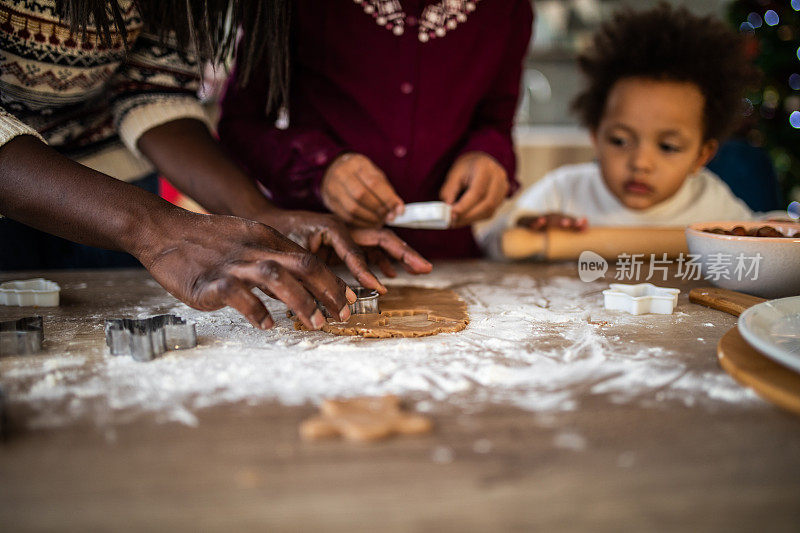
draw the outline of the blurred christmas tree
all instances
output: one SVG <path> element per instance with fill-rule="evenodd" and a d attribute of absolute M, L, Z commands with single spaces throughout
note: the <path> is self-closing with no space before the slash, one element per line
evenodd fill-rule
<path fill-rule="evenodd" d="M 751 144 L 764 147 L 768 151 L 778 175 L 784 197 L 790 200 L 800 200 L 800 0 L 734 0 L 729 7 L 729 19 L 748 39 L 748 47 L 757 65 L 764 72 L 761 88 L 747 96 L 751 104 L 750 114 L 742 132 Z"/>

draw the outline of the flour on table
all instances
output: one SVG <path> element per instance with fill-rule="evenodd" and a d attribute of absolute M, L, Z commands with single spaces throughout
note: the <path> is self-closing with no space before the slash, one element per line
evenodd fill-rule
<path fill-rule="evenodd" d="M 711 361 L 704 372 L 689 369 L 692 355 L 674 353 L 657 344 L 660 326 L 690 321 L 691 314 L 630 316 L 603 309 L 601 291 L 608 285 L 559 276 L 545 283 L 522 274 L 499 275 L 488 263 L 467 270 L 448 264 L 426 277 L 401 276 L 396 283 L 453 288 L 467 301 L 472 322 L 462 332 L 421 338 L 364 339 L 295 330 L 279 302 L 267 302 L 277 326 L 269 331 L 256 330 L 230 308 L 206 314 L 175 303 L 172 312 L 197 323 L 199 346 L 191 350 L 170 352 L 150 363 L 106 355 L 100 325 L 95 352 L 69 355 L 69 334 L 49 338 L 51 348 L 44 357 L 2 359 L 0 381 L 10 401 L 23 403 L 38 413 L 33 426 L 58 426 L 86 418 L 101 426 L 124 422 L 147 412 L 160 420 L 196 424 L 195 411 L 220 404 L 276 401 L 289 406 L 333 397 L 396 394 L 419 403 L 434 412 L 448 404 L 467 413 L 488 404 L 512 405 L 543 415 L 579 408 L 585 396 L 603 395 L 611 403 L 649 406 L 668 401 L 681 402 L 688 406 L 756 402 L 754 393 L 738 385 Z M 136 309 L 140 317 L 175 301 L 165 294 L 161 300 Z M 626 328 L 635 326 L 649 335 L 646 342 L 633 341 Z M 564 447 L 578 447 L 573 438 Z"/>

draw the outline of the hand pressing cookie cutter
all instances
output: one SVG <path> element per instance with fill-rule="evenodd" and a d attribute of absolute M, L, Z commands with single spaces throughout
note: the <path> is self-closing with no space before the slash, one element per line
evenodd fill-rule
<path fill-rule="evenodd" d="M 604 305 L 606 309 L 623 311 L 635 315 L 651 313 L 658 314 L 671 314 L 677 304 L 679 289 L 659 287 L 649 283 L 631 285 L 625 284 L 610 284 L 610 288 L 603 291 L 604 299 Z"/>
<path fill-rule="evenodd" d="M 43 333 L 43 320 L 41 316 L 33 316 L 16 320 L 0 322 L 0 356 L 19 355 L 30 355 L 41 351 L 44 334 Z"/>
<path fill-rule="evenodd" d="M 189 349 L 197 345 L 196 327 L 194 323 L 188 322 L 175 315 L 160 315 L 142 319 L 106 319 L 105 324 L 106 343 L 110 350 L 111 355 L 129 355 L 138 361 L 149 361 L 169 350 Z"/>
<path fill-rule="evenodd" d="M 432 201 L 430 202 L 419 202 L 406 204 L 403 214 L 399 215 L 393 220 L 387 223 L 387 225 L 397 227 L 420 229 L 442 230 L 449 228 L 451 220 L 451 206 L 444 202 Z"/>
<path fill-rule="evenodd" d="M 352 315 L 359 314 L 380 314 L 379 301 L 379 293 L 375 290 L 362 287 L 351 288 L 356 295 L 356 301 L 348 306 Z M 330 319 L 334 318 L 321 303 L 317 302 L 317 307 L 321 312 L 325 318 Z M 286 313 L 290 317 L 294 316 L 294 312 L 290 310 Z"/>
<path fill-rule="evenodd" d="M 353 290 L 357 298 L 353 304 L 349 304 L 351 314 L 380 314 L 379 299 L 379 293 L 375 290 L 362 287 L 353 288 Z"/>
<path fill-rule="evenodd" d="M 5 282 L 0 284 L 0 305 L 11 306 L 27 306 L 54 307 L 59 305 L 60 286 L 56 283 L 42 278 L 34 278 L 36 279 L 20 280 Z"/>

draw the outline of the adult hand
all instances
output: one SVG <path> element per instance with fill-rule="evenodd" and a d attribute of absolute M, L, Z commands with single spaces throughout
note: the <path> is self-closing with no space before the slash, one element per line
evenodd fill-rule
<path fill-rule="evenodd" d="M 577 218 L 559 213 L 549 213 L 544 215 L 522 216 L 517 221 L 517 226 L 524 227 L 536 231 L 542 231 L 549 228 L 554 228 L 578 231 L 582 231 L 588 228 L 588 220 L 584 217 Z"/>
<path fill-rule="evenodd" d="M 388 260 L 389 256 L 398 261 L 407 272 L 414 274 L 429 273 L 432 269 L 432 265 L 390 230 L 381 228 L 348 228 L 343 222 L 333 215 L 304 211 L 274 210 L 259 218 L 260 221 L 280 231 L 291 240 L 313 253 L 318 253 L 324 248 L 330 248 L 347 267 L 362 286 L 377 290 L 382 294 L 386 292 L 386 288 L 370 271 L 367 264 L 367 253 L 387 276 L 393 277 L 394 272 Z"/>
<path fill-rule="evenodd" d="M 368 261 L 377 265 L 386 276 L 395 278 L 396 274 L 389 258 L 396 260 L 409 274 L 425 274 L 431 272 L 433 267 L 431 263 L 425 259 L 392 231 L 384 228 L 379 229 L 371 228 L 356 228 L 351 230 L 351 236 L 354 242 L 364 248 Z"/>
<path fill-rule="evenodd" d="M 347 153 L 336 158 L 326 171 L 321 184 L 321 194 L 324 205 L 333 213 L 349 224 L 364 227 L 378 227 L 403 212 L 404 204 L 390 184 L 384 173 L 364 155 L 353 153 Z"/>
<path fill-rule="evenodd" d="M 456 227 L 465 226 L 490 217 L 505 198 L 509 188 L 506 171 L 495 159 L 483 152 L 467 152 L 456 159 L 447 176 L 440 192 L 440 199 L 452 206 L 452 219 L 451 226 Z"/>
<path fill-rule="evenodd" d="M 314 298 L 340 320 L 345 320 L 351 315 L 347 304 L 355 301 L 355 294 L 315 256 L 268 226 L 236 217 L 175 212 L 162 226 L 167 229 L 160 234 L 150 233 L 146 242 L 140 244 L 135 255 L 161 285 L 177 298 L 194 308 L 208 311 L 230 306 L 242 313 L 254 326 L 263 329 L 269 328 L 275 323 L 265 306 L 251 291 L 254 287 L 284 302 L 309 329 L 319 329 L 326 322 Z"/>
<path fill-rule="evenodd" d="M 129 252 L 139 260 L 162 286 L 179 299 L 198 310 L 214 310 L 229 305 L 240 311 L 255 327 L 268 328 L 274 324 L 264 304 L 250 291 L 256 287 L 286 303 L 307 327 L 318 329 L 325 323 L 314 298 L 340 320 L 349 317 L 348 303 L 355 301 L 355 294 L 311 253 L 264 225 L 233 216 L 201 215 L 180 209 L 141 189 L 99 173 L 68 159 L 32 136 L 22 135 L 0 147 L 0 212 L 32 227 L 89 245 Z"/>

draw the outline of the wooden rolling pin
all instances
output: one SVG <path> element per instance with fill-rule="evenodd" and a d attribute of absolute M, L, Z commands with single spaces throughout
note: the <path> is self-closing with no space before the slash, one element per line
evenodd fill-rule
<path fill-rule="evenodd" d="M 548 229 L 544 231 L 533 231 L 523 228 L 511 228 L 503 234 L 501 247 L 505 256 L 511 259 L 521 259 L 538 256 L 548 260 L 566 260 L 577 259 L 583 251 L 590 250 L 607 259 L 616 259 L 621 253 L 634 254 L 657 254 L 659 259 L 664 252 L 670 257 L 677 257 L 681 253 L 688 253 L 684 227 L 594 227 L 579 232 L 556 229 Z"/>
<path fill-rule="evenodd" d="M 693 303 L 699 304 L 728 313 L 735 316 L 739 316 L 747 309 L 753 306 L 768 300 L 735 291 L 725 289 L 709 287 L 691 289 L 689 296 L 689 300 Z"/>

